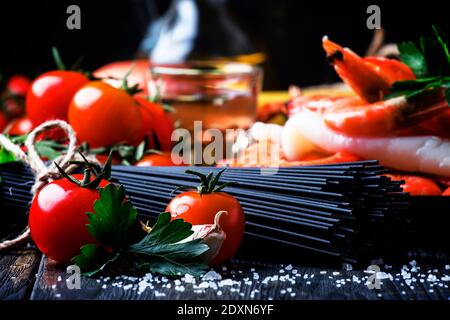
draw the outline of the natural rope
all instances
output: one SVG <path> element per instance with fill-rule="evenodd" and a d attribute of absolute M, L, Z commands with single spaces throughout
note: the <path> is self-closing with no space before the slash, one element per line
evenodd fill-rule
<path fill-rule="evenodd" d="M 9 138 L 0 133 L 0 145 L 5 149 L 10 152 L 19 160 L 29 165 L 35 175 L 35 182 L 31 190 L 34 197 L 40 189 L 48 183 L 62 177 L 54 163 L 56 163 L 64 170 L 69 173 L 76 169 L 79 165 L 71 164 L 72 160 L 82 160 L 81 156 L 77 155 L 76 135 L 72 127 L 67 122 L 60 120 L 52 120 L 44 123 L 35 128 L 28 136 L 25 142 L 25 146 L 28 152 L 24 152 L 21 147 L 13 143 Z M 66 154 L 60 156 L 54 160 L 51 164 L 47 166 L 37 153 L 35 145 L 36 139 L 39 134 L 53 128 L 60 128 L 64 130 L 68 138 L 69 142 Z M 4 249 L 27 242 L 30 238 L 30 231 L 28 225 L 23 233 L 11 240 L 7 240 L 0 243 L 0 250 Z M 89 161 L 98 162 L 95 157 L 88 157 Z"/>

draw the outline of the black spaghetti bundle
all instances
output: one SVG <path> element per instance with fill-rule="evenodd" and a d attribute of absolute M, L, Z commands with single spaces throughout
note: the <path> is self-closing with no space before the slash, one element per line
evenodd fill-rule
<path fill-rule="evenodd" d="M 274 243 L 316 253 L 352 263 L 362 262 L 384 253 L 396 243 L 401 234 L 402 222 L 408 206 L 408 195 L 402 192 L 401 183 L 382 175 L 386 171 L 375 161 L 361 162 L 302 167 L 278 168 L 276 172 L 265 171 L 263 175 L 259 168 L 227 168 L 219 179 L 222 183 L 234 181 L 237 185 L 227 187 L 224 191 L 234 196 L 240 201 L 246 216 L 246 237 Z M 124 185 L 133 204 L 137 209 L 142 219 L 155 219 L 159 213 L 163 212 L 173 196 L 172 191 L 180 185 L 195 185 L 198 181 L 197 177 L 184 173 L 187 168 L 206 174 L 211 171 L 218 173 L 222 168 L 206 167 L 143 167 L 113 166 L 112 176 Z M 22 165 L 16 163 L 0 166 L 0 175 L 3 179 L 1 192 L 3 213 L 6 210 L 26 212 L 31 197 L 30 190 L 33 180 L 32 173 Z"/>

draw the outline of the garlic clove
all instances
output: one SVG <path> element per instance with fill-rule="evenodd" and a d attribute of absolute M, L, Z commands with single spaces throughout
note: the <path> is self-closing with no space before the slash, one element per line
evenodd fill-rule
<path fill-rule="evenodd" d="M 202 260 L 207 263 L 211 262 L 218 254 L 226 237 L 225 233 L 219 224 L 221 215 L 229 213 L 226 211 L 220 211 L 216 213 L 213 224 L 194 225 L 192 226 L 193 234 L 185 239 L 179 242 L 180 243 L 191 241 L 197 239 L 203 239 L 203 242 L 209 246 L 209 250 L 202 254 L 201 257 Z"/>

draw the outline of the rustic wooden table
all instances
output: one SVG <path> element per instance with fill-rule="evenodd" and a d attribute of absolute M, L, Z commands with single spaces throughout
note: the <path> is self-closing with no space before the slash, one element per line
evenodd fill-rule
<path fill-rule="evenodd" d="M 225 265 L 218 266 L 204 279 L 193 279 L 186 277 L 179 279 L 169 279 L 148 274 L 134 277 L 128 276 L 81 278 L 80 289 L 69 289 L 65 280 L 70 276 L 63 267 L 59 266 L 42 256 L 34 248 L 26 248 L 3 253 L 0 257 L 0 299 L 176 299 L 224 299 L 228 300 L 257 299 L 261 300 L 312 299 L 383 299 L 388 300 L 431 299 L 450 300 L 450 267 L 445 259 L 439 259 L 431 265 L 420 262 L 415 263 L 410 261 L 392 266 L 381 264 L 380 271 L 375 278 L 379 278 L 380 289 L 368 289 L 367 282 L 374 275 L 361 270 L 345 270 L 337 266 L 317 267 L 301 264 L 275 264 L 262 261 L 246 261 L 236 259 Z"/>

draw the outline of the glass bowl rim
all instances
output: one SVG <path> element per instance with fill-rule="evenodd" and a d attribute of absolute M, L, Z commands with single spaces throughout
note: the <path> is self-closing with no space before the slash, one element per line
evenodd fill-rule
<path fill-rule="evenodd" d="M 182 64 L 172 65 L 158 65 L 150 66 L 150 73 L 153 75 L 188 76 L 218 75 L 217 76 L 223 75 L 227 76 L 238 75 L 256 75 L 262 70 L 259 66 L 237 62 L 217 62 L 195 61 L 190 61 Z"/>

